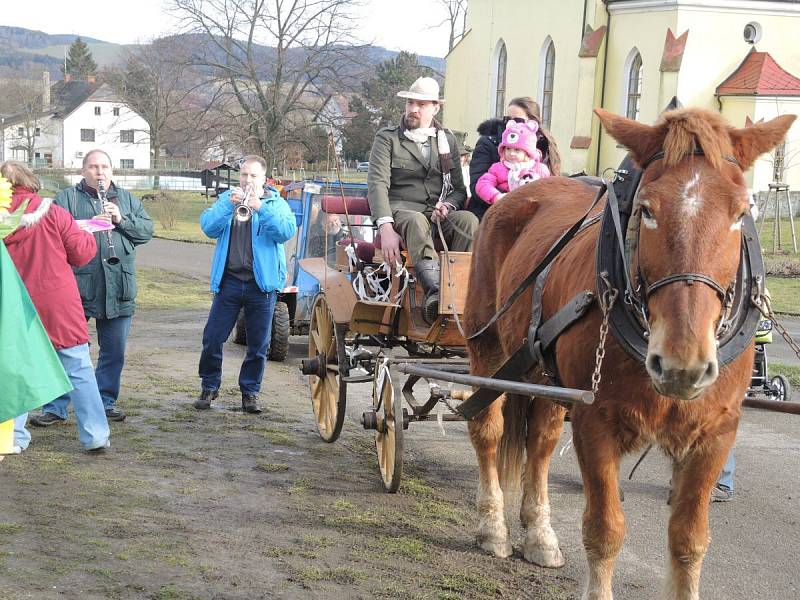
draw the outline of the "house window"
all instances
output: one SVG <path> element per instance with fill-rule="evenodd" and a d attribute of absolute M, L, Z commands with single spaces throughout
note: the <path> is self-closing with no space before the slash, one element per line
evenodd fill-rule
<path fill-rule="evenodd" d="M 506 75 L 507 61 L 507 53 L 505 44 L 501 41 L 501 45 L 498 53 L 497 60 L 496 94 L 495 97 L 495 115 L 499 118 L 503 116 L 505 109 Z"/>
<path fill-rule="evenodd" d="M 24 127 L 18 127 L 17 131 L 17 135 L 21 137 L 25 135 L 25 131 Z"/>
<path fill-rule="evenodd" d="M 95 129 L 81 129 L 81 142 L 95 142 Z"/>
<path fill-rule="evenodd" d="M 37 136 L 41 136 L 41 129 L 40 127 L 36 127 L 34 131 L 34 135 Z"/>
<path fill-rule="evenodd" d="M 95 106 L 94 109 L 94 113 L 97 117 L 98 116 L 101 114 L 101 107 L 99 106 Z"/>
<path fill-rule="evenodd" d="M 113 116 L 119 116 L 120 114 L 120 108 L 118 107 L 114 107 L 113 110 Z"/>
<path fill-rule="evenodd" d="M 550 129 L 551 127 L 553 99 L 555 59 L 555 52 L 554 43 L 551 41 L 547 49 L 545 60 L 544 71 L 542 101 L 542 123 L 545 128 Z"/>
<path fill-rule="evenodd" d="M 134 167 L 134 159 L 120 159 L 120 168 L 123 169 L 133 169 Z"/>
<path fill-rule="evenodd" d="M 120 143 L 134 143 L 134 130 L 120 130 Z"/>
<path fill-rule="evenodd" d="M 627 77 L 628 84 L 627 87 L 627 96 L 626 115 L 629 119 L 638 120 L 640 112 L 640 107 L 643 79 L 643 65 L 640 53 L 636 52 L 631 62 Z"/>

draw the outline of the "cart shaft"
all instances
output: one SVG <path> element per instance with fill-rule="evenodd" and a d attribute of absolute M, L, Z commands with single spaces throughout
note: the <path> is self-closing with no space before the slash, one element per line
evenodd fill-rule
<path fill-rule="evenodd" d="M 591 391 L 498 379 L 451 372 L 434 368 L 430 368 L 417 364 L 397 363 L 393 366 L 402 373 L 453 383 L 494 390 L 506 393 L 534 396 L 565 402 L 581 402 L 585 404 L 591 404 L 594 400 L 594 395 Z"/>

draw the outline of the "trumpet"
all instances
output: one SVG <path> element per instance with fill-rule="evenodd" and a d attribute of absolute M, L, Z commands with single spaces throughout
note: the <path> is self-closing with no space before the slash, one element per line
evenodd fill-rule
<path fill-rule="evenodd" d="M 248 203 L 248 199 L 254 191 L 253 184 L 248 184 L 243 193 L 244 196 L 241 202 L 235 207 L 235 217 L 238 222 L 246 222 L 250 220 L 252 216 L 252 210 Z"/>
<path fill-rule="evenodd" d="M 116 254 L 110 230 L 106 230 L 105 233 L 107 247 L 109 251 L 109 255 L 106 260 L 109 265 L 115 265 L 119 263 L 120 259 Z M 98 185 L 97 189 L 99 208 L 98 213 L 105 213 L 103 206 L 107 199 L 106 196 L 106 192 L 103 180 L 98 180 Z"/>

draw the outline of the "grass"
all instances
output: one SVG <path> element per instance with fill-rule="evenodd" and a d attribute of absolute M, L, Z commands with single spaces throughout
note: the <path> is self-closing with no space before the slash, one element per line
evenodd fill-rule
<path fill-rule="evenodd" d="M 789 381 L 793 389 L 800 389 L 800 366 L 792 365 L 787 365 L 773 362 L 769 364 L 769 376 L 772 377 L 779 374 L 784 375 Z"/>
<path fill-rule="evenodd" d="M 211 296 L 207 289 L 207 285 L 193 278 L 182 274 L 155 268 L 141 268 L 137 268 L 137 284 L 138 290 L 137 307 L 147 309 L 183 309 L 209 307 L 211 300 Z"/>
<path fill-rule="evenodd" d="M 789 278 L 779 277 L 767 277 L 766 285 L 769 291 L 773 310 L 777 313 L 796 315 L 800 315 L 800 278 L 793 277 Z"/>
<path fill-rule="evenodd" d="M 788 256 L 796 258 L 800 258 L 800 252 L 796 253 L 792 252 L 792 244 L 791 227 L 788 218 L 783 217 L 781 220 L 781 233 L 780 237 L 781 245 L 779 252 L 784 253 Z M 761 230 L 760 239 L 763 251 L 772 255 L 774 233 L 773 235 L 774 219 L 766 219 Z M 800 238 L 800 219 L 795 219 L 795 233 Z"/>
<path fill-rule="evenodd" d="M 180 201 L 180 211 L 172 228 L 167 229 L 157 217 L 158 209 L 154 204 L 154 200 L 145 201 L 145 206 L 154 221 L 156 237 L 180 241 L 207 243 L 215 243 L 200 230 L 199 219 L 202 212 L 213 204 L 213 199 L 207 199 L 198 192 L 172 191 L 166 191 L 169 195 Z M 152 195 L 156 192 L 150 190 L 133 190 L 133 194 L 140 198 L 144 195 Z"/>

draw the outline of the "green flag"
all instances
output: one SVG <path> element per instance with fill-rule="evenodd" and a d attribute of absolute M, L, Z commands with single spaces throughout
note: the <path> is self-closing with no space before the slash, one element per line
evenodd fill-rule
<path fill-rule="evenodd" d="M 0 242 L 0 422 L 10 419 L 39 407 L 71 390 L 72 386 L 52 345 L 26 289 L 8 253 L 4 243 Z"/>

